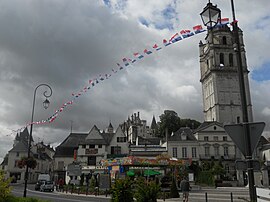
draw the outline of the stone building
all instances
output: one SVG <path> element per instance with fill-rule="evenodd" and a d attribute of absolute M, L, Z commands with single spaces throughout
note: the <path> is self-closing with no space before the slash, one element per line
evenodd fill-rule
<path fill-rule="evenodd" d="M 233 38 L 233 34 L 230 28 L 226 25 L 219 25 L 212 29 L 208 30 L 205 43 L 200 42 L 199 46 L 200 58 L 200 63 L 201 77 L 200 81 L 202 85 L 203 105 L 204 121 L 216 121 L 222 123 L 235 123 L 242 122 L 242 116 L 239 81 L 237 70 L 238 66 L 236 52 L 234 47 L 235 43 Z M 248 76 L 249 71 L 248 71 L 243 38 L 243 31 L 239 31 L 242 60 L 246 94 L 248 109 L 249 121 L 253 122 L 252 109 Z"/>

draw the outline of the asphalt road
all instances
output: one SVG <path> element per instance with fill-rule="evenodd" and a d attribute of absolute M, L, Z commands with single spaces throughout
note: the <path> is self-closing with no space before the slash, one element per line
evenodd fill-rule
<path fill-rule="evenodd" d="M 191 190 L 189 198 L 189 202 L 206 202 L 206 192 L 207 194 L 207 202 L 232 202 L 230 201 L 237 202 L 243 202 L 249 198 L 249 193 L 248 188 L 229 187 L 231 188 L 205 188 L 198 190 Z M 95 196 L 91 195 L 89 196 L 74 194 L 69 194 L 56 192 L 40 192 L 34 190 L 34 185 L 28 185 L 27 196 L 47 200 L 53 202 L 87 202 L 110 202 L 110 196 L 106 197 L 102 195 L 100 196 Z M 17 196 L 22 196 L 24 187 L 23 185 L 17 185 L 13 187 L 12 193 Z M 164 201 L 170 202 L 178 202 L 182 200 L 182 193 L 180 193 L 180 198 L 174 199 L 167 199 Z M 232 194 L 233 200 L 231 200 L 231 192 Z M 160 199 L 157 201 L 162 202 L 163 200 Z"/>
<path fill-rule="evenodd" d="M 107 198 L 104 196 L 89 196 L 74 194 L 68 194 L 56 192 L 45 192 L 35 191 L 34 189 L 34 185 L 28 185 L 27 193 L 27 197 L 31 197 L 36 198 L 47 200 L 51 202 L 87 202 L 106 202 L 110 201 L 110 198 L 108 196 Z M 13 195 L 18 196 L 23 196 L 24 185 L 17 185 L 15 186 L 13 186 L 12 193 Z"/>

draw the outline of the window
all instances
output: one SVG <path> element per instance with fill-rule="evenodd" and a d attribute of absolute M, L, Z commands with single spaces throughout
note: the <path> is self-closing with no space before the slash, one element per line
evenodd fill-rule
<path fill-rule="evenodd" d="M 95 148 L 95 145 L 89 145 L 89 148 Z"/>
<path fill-rule="evenodd" d="M 220 53 L 220 64 L 223 64 L 224 66 L 224 54 L 222 53 Z"/>
<path fill-rule="evenodd" d="M 177 152 L 177 147 L 173 147 L 172 149 L 173 157 L 176 158 L 178 157 Z"/>
<path fill-rule="evenodd" d="M 58 164 L 58 170 L 63 170 L 64 168 L 64 161 L 59 161 Z"/>
<path fill-rule="evenodd" d="M 209 137 L 208 136 L 204 136 L 204 141 L 209 141 Z"/>
<path fill-rule="evenodd" d="M 86 148 L 86 145 L 82 145 L 82 148 Z"/>
<path fill-rule="evenodd" d="M 111 149 L 111 154 L 121 154 L 121 147 L 119 146 L 112 146 Z"/>
<path fill-rule="evenodd" d="M 18 167 L 18 160 L 15 160 L 14 164 L 14 168 Z"/>
<path fill-rule="evenodd" d="M 98 145 L 98 148 L 102 148 L 102 145 Z"/>
<path fill-rule="evenodd" d="M 16 157 L 19 157 L 19 152 L 17 152 L 16 155 Z"/>
<path fill-rule="evenodd" d="M 228 147 L 226 145 L 224 148 L 224 156 L 228 157 L 229 153 Z"/>
<path fill-rule="evenodd" d="M 96 156 L 89 156 L 88 159 L 88 163 L 87 161 L 88 164 L 86 165 L 96 165 Z"/>
<path fill-rule="evenodd" d="M 197 158 L 197 156 L 196 147 L 192 147 L 192 158 Z"/>
<path fill-rule="evenodd" d="M 240 123 L 240 118 L 241 117 L 237 116 L 237 123 Z"/>
<path fill-rule="evenodd" d="M 216 146 L 214 148 L 214 154 L 215 156 L 219 156 L 219 148 L 220 147 Z"/>
<path fill-rule="evenodd" d="M 223 136 L 223 141 L 227 141 L 227 136 Z"/>
<path fill-rule="evenodd" d="M 218 136 L 214 136 L 213 140 L 214 138 L 214 141 L 218 141 Z"/>
<path fill-rule="evenodd" d="M 223 35 L 222 40 L 223 45 L 227 45 L 227 39 L 225 35 L 224 37 Z"/>
<path fill-rule="evenodd" d="M 126 142 L 126 137 L 117 137 L 117 142 Z"/>
<path fill-rule="evenodd" d="M 188 148 L 184 147 L 182 149 L 182 158 L 187 158 L 187 149 Z"/>
<path fill-rule="evenodd" d="M 229 55 L 229 65 L 232 66 L 233 66 L 233 54 L 231 52 Z"/>
<path fill-rule="evenodd" d="M 210 156 L 210 149 L 207 145 L 207 147 L 205 147 L 205 156 L 208 157 Z"/>

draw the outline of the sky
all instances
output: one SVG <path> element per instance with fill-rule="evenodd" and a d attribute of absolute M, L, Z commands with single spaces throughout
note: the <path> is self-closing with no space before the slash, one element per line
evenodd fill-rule
<path fill-rule="evenodd" d="M 89 80 L 111 74 L 108 78 L 92 87 L 75 99 L 74 103 L 65 108 L 51 124 L 34 125 L 33 132 L 34 141 L 41 141 L 56 146 L 66 138 L 71 131 L 86 133 L 95 125 L 104 130 L 111 123 L 115 128 L 126 120 L 130 115 L 139 111 L 142 118 L 150 125 L 153 115 L 158 119 L 165 109 L 175 110 L 181 118 L 190 118 L 203 121 L 201 84 L 200 80 L 199 53 L 199 40 L 204 41 L 206 33 L 201 33 L 166 47 L 162 43 L 163 39 L 169 39 L 173 35 L 183 29 L 191 29 L 194 25 L 202 24 L 200 14 L 208 1 L 198 0 L 103 0 L 56 0 L 23 0 L 1 0 L 0 5 L 0 142 L 0 161 L 11 148 L 16 134 L 16 130 L 24 127 L 31 119 L 33 96 L 35 88 L 42 83 L 49 84 L 53 91 L 48 109 L 43 109 L 42 104 L 44 100 L 43 92 L 47 89 L 42 87 L 38 88 L 36 95 L 34 121 L 45 120 L 49 117 L 65 103 L 74 99 L 71 93 L 77 93 L 89 84 Z M 250 71 L 249 78 L 254 117 L 254 121 L 263 121 L 267 124 L 263 135 L 270 136 L 270 59 L 269 55 L 270 41 L 270 17 L 269 12 L 270 0 L 253 1 L 237 0 L 235 4 L 236 17 L 243 32 L 248 66 Z M 132 58 L 134 52 L 142 53 L 145 48 L 154 52 L 126 68 L 121 60 L 125 57 Z M 232 20 L 230 1 L 217 0 L 211 2 L 218 5 L 222 12 L 222 17 L 228 17 Z M 153 44 L 157 44 L 164 49 L 158 51 L 152 51 Z M 118 69 L 117 62 L 125 67 L 116 73 L 111 71 Z"/>

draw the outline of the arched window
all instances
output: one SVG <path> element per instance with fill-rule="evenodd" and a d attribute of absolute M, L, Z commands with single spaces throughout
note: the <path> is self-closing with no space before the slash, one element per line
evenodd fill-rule
<path fill-rule="evenodd" d="M 232 66 L 233 66 L 233 54 L 231 52 L 229 55 L 229 65 Z"/>
<path fill-rule="evenodd" d="M 222 64 L 224 67 L 224 53 L 220 53 L 220 66 Z"/>
<path fill-rule="evenodd" d="M 225 45 L 227 45 L 227 41 L 226 36 L 223 36 L 222 39 L 222 43 Z"/>

